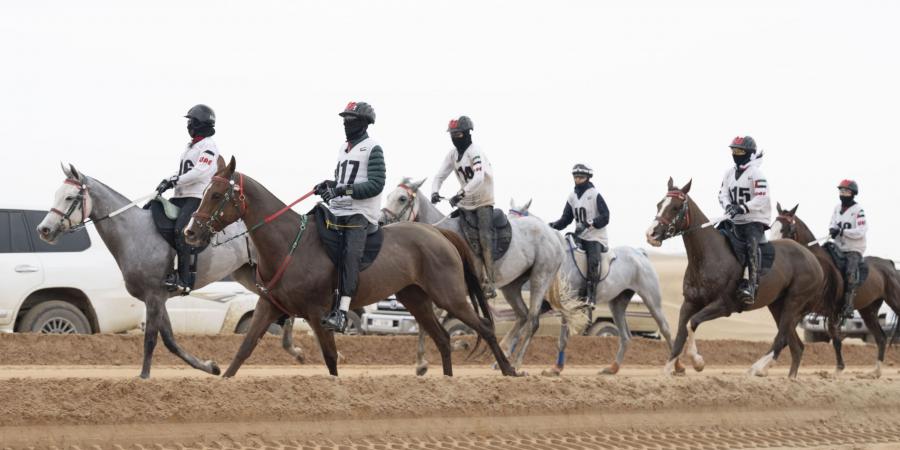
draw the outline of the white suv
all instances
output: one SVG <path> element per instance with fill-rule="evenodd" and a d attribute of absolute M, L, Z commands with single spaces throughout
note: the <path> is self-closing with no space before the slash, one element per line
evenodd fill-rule
<path fill-rule="evenodd" d="M 35 230 L 48 211 L 21 209 L 0 209 L 0 332 L 82 333 L 119 332 L 138 327 L 144 310 L 143 304 L 128 294 L 119 268 L 93 226 L 62 236 L 56 245 L 47 244 L 38 237 Z"/>

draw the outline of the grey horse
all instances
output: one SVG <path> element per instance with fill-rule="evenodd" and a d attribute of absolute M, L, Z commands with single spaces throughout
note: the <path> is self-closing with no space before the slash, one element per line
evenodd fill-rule
<path fill-rule="evenodd" d="M 622 246 L 613 249 L 615 260 L 610 264 L 608 275 L 599 283 L 595 295 L 595 304 L 607 303 L 619 333 L 619 345 L 615 360 L 610 366 L 603 369 L 600 374 L 615 374 L 620 370 L 631 335 L 626 319 L 626 309 L 633 295 L 638 293 L 657 324 L 671 352 L 671 339 L 670 328 L 662 310 L 661 299 L 661 292 L 658 275 L 644 251 L 632 247 Z M 586 282 L 583 272 L 576 263 L 575 250 L 567 240 L 557 233 L 558 241 L 566 253 L 560 272 L 566 286 L 570 289 L 578 290 L 582 288 Z M 563 332 L 560 336 L 558 361 L 556 365 L 543 373 L 546 375 L 559 375 L 563 369 L 565 360 L 566 337 L 569 333 Z M 532 216 L 529 211 L 531 200 L 522 205 L 518 206 L 511 200 L 510 216 L 521 220 Z M 564 329 L 569 325 L 563 322 Z"/>
<path fill-rule="evenodd" d="M 557 274 L 563 260 L 563 253 L 558 241 L 558 234 L 538 219 L 512 220 L 512 240 L 507 254 L 494 262 L 495 272 L 495 282 L 516 314 L 516 322 L 501 342 L 501 346 L 508 352 L 515 368 L 520 369 L 529 344 L 538 328 L 541 303 L 545 297 L 565 317 L 575 313 L 563 307 L 559 294 Z M 458 218 L 446 218 L 419 190 L 425 180 L 414 182 L 409 178 L 404 178 L 394 191 L 387 195 L 381 218 L 382 223 L 392 223 L 402 221 L 412 221 L 433 224 L 440 228 L 450 230 L 462 235 Z M 424 335 L 420 332 L 419 339 L 420 343 L 417 358 L 417 374 L 424 374 L 427 369 L 427 363 L 424 359 Z M 525 282 L 530 282 L 530 304 L 526 304 L 522 295 L 522 288 Z"/>
<path fill-rule="evenodd" d="M 48 243 L 55 243 L 61 234 L 84 223 L 88 216 L 119 266 L 129 294 L 145 303 L 147 320 L 145 332 L 143 362 L 140 378 L 149 378 L 153 352 L 159 335 L 168 349 L 192 367 L 214 375 L 220 375 L 220 369 L 214 361 L 202 361 L 182 349 L 175 341 L 165 304 L 167 299 L 180 294 L 168 292 L 163 283 L 167 270 L 172 267 L 175 251 L 157 232 L 149 211 L 134 207 L 105 220 L 110 213 L 131 203 L 129 199 L 97 180 L 82 174 L 71 165 L 62 168 L 67 178 L 56 192 L 52 209 L 38 226 L 37 231 L 41 238 Z M 198 272 L 195 287 L 199 288 L 229 275 L 249 289 L 256 292 L 255 275 L 250 261 L 256 256 L 249 239 L 239 238 L 217 247 L 210 246 L 198 255 Z M 285 322 L 283 345 L 298 361 L 303 362 L 302 351 L 291 344 L 292 321 Z M 246 230 L 241 222 L 226 229 L 219 238 L 223 241 Z"/>

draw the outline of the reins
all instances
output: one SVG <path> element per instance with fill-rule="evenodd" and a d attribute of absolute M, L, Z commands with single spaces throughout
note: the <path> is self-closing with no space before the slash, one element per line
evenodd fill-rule
<path fill-rule="evenodd" d="M 397 213 L 392 212 L 387 208 L 382 208 L 382 213 L 389 217 L 391 223 L 395 223 L 401 221 L 400 217 L 409 211 L 409 213 L 407 217 L 408 221 L 415 222 L 417 218 L 417 214 L 414 208 L 414 205 L 417 198 L 417 192 L 410 187 L 402 183 L 396 186 L 402 188 L 409 194 L 409 202 Z"/>

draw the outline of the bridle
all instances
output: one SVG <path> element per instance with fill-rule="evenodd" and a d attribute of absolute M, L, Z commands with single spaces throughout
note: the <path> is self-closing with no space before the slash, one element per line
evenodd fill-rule
<path fill-rule="evenodd" d="M 406 221 L 415 222 L 417 215 L 415 208 L 415 202 L 417 198 L 417 191 L 402 183 L 397 186 L 406 191 L 409 196 L 409 200 L 398 213 L 394 213 L 386 207 L 382 208 L 382 213 L 386 216 L 388 220 L 386 223 L 394 223 L 403 221 L 403 216 L 406 215 Z"/>
<path fill-rule="evenodd" d="M 529 212 L 526 210 L 518 210 L 514 208 L 510 208 L 509 213 L 510 216 L 515 217 L 525 217 L 529 216 Z"/>
<path fill-rule="evenodd" d="M 692 220 L 686 194 L 678 190 L 671 190 L 666 195 L 667 198 L 672 198 L 682 200 L 682 205 L 675 217 L 671 221 L 660 215 L 656 216 L 655 220 L 666 227 L 664 235 L 660 239 L 661 241 L 689 233 L 695 229 L 691 229 Z"/>
<path fill-rule="evenodd" d="M 788 227 L 782 231 L 782 237 L 794 240 L 798 240 L 798 232 L 796 224 L 796 218 L 792 215 L 786 213 L 782 213 L 777 216 L 776 220 L 781 222 Z"/>
<path fill-rule="evenodd" d="M 225 208 L 229 205 L 233 206 L 240 211 L 238 218 L 243 218 L 247 209 L 246 198 L 244 194 L 244 179 L 243 174 L 237 173 L 233 173 L 230 178 L 218 176 L 213 176 L 207 189 L 211 188 L 214 184 L 227 184 L 228 188 L 223 197 L 213 212 L 209 214 L 198 212 L 193 213 L 192 217 L 200 227 L 206 230 L 212 235 L 221 231 L 228 225 L 222 222 L 225 212 Z M 237 174 L 239 177 L 237 184 L 234 179 Z M 218 224 L 218 230 L 214 227 Z"/>
<path fill-rule="evenodd" d="M 88 187 L 83 183 L 67 178 L 63 183 L 78 187 L 78 193 L 76 197 L 69 206 L 65 213 L 55 208 L 51 208 L 50 212 L 54 213 L 60 216 L 60 224 L 65 222 L 68 224 L 67 233 L 75 232 L 86 226 L 88 210 L 87 205 Z M 81 221 L 77 224 L 72 224 L 71 215 L 80 208 L 82 214 Z"/>

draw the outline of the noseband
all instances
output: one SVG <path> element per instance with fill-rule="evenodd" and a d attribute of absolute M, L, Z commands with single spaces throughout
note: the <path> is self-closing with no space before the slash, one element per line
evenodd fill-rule
<path fill-rule="evenodd" d="M 244 192 L 244 179 L 243 174 L 234 173 L 230 179 L 218 176 L 212 177 L 210 185 L 226 183 L 228 188 L 223 197 L 212 214 L 205 214 L 198 211 L 192 214 L 192 218 L 197 222 L 199 226 L 206 230 L 212 235 L 218 233 L 228 225 L 220 220 L 224 217 L 225 209 L 229 204 L 240 211 L 238 218 L 243 218 L 247 208 Z M 236 183 L 234 179 L 235 175 L 239 175 L 239 181 Z M 218 230 L 214 227 L 218 224 Z"/>
<path fill-rule="evenodd" d="M 87 203 L 86 199 L 88 194 L 88 187 L 84 184 L 68 178 L 63 183 L 75 186 L 79 188 L 78 195 L 72 202 L 65 213 L 55 208 L 51 208 L 50 212 L 54 213 L 60 216 L 60 224 L 67 222 L 68 225 L 67 232 L 74 232 L 84 227 L 87 219 Z M 82 215 L 80 223 L 73 225 L 71 219 L 71 215 L 80 208 Z"/>
<path fill-rule="evenodd" d="M 692 221 L 691 219 L 689 205 L 687 201 L 687 196 L 683 192 L 676 190 L 671 190 L 666 195 L 667 198 L 675 198 L 682 201 L 682 205 L 680 209 L 673 220 L 669 220 L 659 215 L 655 218 L 658 222 L 666 227 L 665 233 L 660 240 L 665 240 L 694 231 L 690 229 Z"/>
<path fill-rule="evenodd" d="M 388 219 L 388 223 L 395 223 L 402 220 L 402 216 L 406 215 L 406 221 L 415 222 L 417 215 L 414 209 L 414 204 L 417 198 L 417 192 L 407 185 L 401 183 L 397 186 L 404 189 L 409 194 L 409 200 L 397 214 L 393 212 L 386 207 L 382 208 L 382 212 Z"/>

